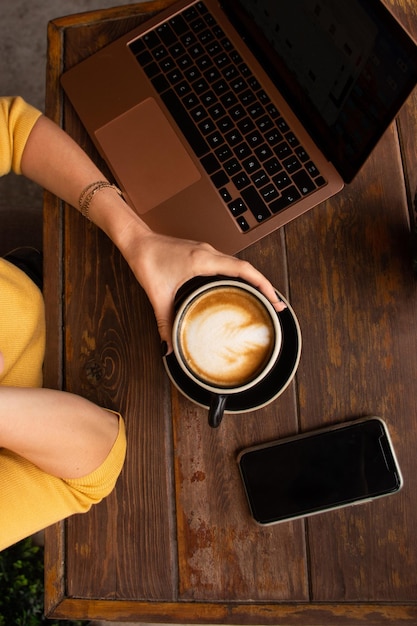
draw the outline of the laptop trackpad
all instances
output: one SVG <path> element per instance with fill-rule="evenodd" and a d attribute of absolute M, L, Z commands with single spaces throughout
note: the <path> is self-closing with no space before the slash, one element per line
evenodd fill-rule
<path fill-rule="evenodd" d="M 151 97 L 136 106 L 96 131 L 96 136 L 116 177 L 138 213 L 144 213 L 160 204 L 200 179 L 200 173 L 156 101 Z"/>

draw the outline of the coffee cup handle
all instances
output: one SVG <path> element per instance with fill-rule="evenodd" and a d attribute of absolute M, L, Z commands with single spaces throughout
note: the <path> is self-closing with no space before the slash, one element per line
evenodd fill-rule
<path fill-rule="evenodd" d="M 227 395 L 221 395 L 213 393 L 211 394 L 211 398 L 208 417 L 208 421 L 209 425 L 213 428 L 217 428 L 220 424 L 222 420 L 225 406 L 227 398 Z"/>

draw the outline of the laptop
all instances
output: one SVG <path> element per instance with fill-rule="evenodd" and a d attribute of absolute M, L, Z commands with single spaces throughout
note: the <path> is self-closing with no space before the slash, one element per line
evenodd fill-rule
<path fill-rule="evenodd" d="M 417 83 L 417 46 L 380 0 L 181 0 L 63 74 L 61 83 L 74 108 L 124 194 L 125 199 L 151 228 L 158 232 L 206 242 L 233 255 L 331 197 L 353 179 Z"/>

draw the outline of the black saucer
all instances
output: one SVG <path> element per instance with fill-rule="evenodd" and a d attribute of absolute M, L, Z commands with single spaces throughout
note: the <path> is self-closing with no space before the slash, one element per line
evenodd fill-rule
<path fill-rule="evenodd" d="M 301 335 L 298 322 L 290 306 L 281 312 L 277 312 L 282 328 L 282 344 L 279 357 L 275 365 L 266 377 L 254 387 L 236 394 L 231 394 L 227 399 L 225 413 L 235 413 L 246 412 L 268 404 L 282 393 L 291 380 L 298 365 L 301 349 Z M 211 393 L 190 380 L 178 363 L 174 353 L 172 353 L 163 359 L 166 370 L 171 380 L 183 395 L 199 405 L 208 408 L 210 404 Z"/>

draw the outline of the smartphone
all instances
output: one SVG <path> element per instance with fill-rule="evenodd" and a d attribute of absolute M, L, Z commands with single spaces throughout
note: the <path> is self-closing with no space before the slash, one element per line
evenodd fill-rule
<path fill-rule="evenodd" d="M 380 417 L 371 417 L 345 423 L 243 450 L 238 456 L 238 462 L 252 517 L 260 524 L 270 524 L 311 515 L 353 504 L 357 504 L 397 492 L 402 486 L 402 477 L 386 425 Z"/>

